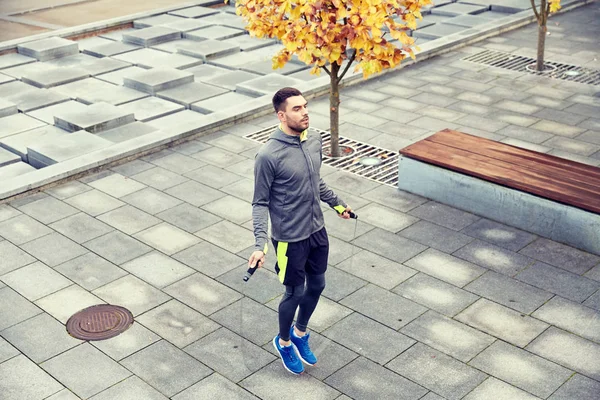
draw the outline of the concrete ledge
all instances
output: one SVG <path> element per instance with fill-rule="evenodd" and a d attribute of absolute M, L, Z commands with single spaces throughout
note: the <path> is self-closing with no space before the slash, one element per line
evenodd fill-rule
<path fill-rule="evenodd" d="M 512 189 L 405 157 L 399 159 L 399 189 L 425 197 L 453 207 L 569 245 L 600 256 L 600 215 L 569 206 L 516 190 Z"/>

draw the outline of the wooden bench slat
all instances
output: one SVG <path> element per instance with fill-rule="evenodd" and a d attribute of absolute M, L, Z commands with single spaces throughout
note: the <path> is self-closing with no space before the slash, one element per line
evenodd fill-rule
<path fill-rule="evenodd" d="M 432 164 L 440 166 L 502 185 L 520 190 L 563 203 L 575 206 L 593 212 L 600 213 L 600 196 L 594 192 L 581 187 L 576 187 L 567 183 L 553 181 L 549 176 L 543 176 L 533 171 L 520 169 L 516 165 L 472 153 L 468 151 L 455 148 L 449 154 L 447 146 L 431 141 L 420 141 L 403 149 L 401 153 L 412 158 Z"/>
<path fill-rule="evenodd" d="M 529 169 L 534 170 L 560 180 L 580 182 L 584 184 L 600 187 L 600 168 L 528 150 L 482 138 L 450 130 L 444 130 L 433 135 L 424 140 L 447 145 L 452 147 L 471 151 L 475 153 L 508 162 L 514 162 L 522 168 L 526 166 Z"/>

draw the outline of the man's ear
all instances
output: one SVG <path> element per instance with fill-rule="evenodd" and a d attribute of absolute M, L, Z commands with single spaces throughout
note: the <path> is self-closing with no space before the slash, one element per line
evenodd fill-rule
<path fill-rule="evenodd" d="M 285 118 L 285 113 L 282 111 L 278 111 L 277 113 L 278 119 L 282 122 L 284 122 Z"/>

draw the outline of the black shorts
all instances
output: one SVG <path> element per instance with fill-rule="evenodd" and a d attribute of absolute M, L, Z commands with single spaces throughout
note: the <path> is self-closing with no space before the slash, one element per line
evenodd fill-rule
<path fill-rule="evenodd" d="M 329 248 L 329 243 L 326 230 L 324 228 L 314 233 L 308 238 L 298 242 L 285 242 L 273 240 L 273 242 L 277 257 L 277 262 L 275 266 L 280 282 L 287 286 L 296 286 L 304 284 L 306 274 L 311 275 L 319 275 L 325 273 L 327 267 Z"/>

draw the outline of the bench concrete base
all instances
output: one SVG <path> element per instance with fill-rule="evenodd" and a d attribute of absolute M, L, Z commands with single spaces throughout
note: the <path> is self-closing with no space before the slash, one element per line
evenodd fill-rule
<path fill-rule="evenodd" d="M 398 189 L 419 195 L 453 207 L 569 245 L 600 256 L 600 215 L 562 204 L 520 191 L 506 187 L 405 157 L 401 157 L 399 163 Z"/>

